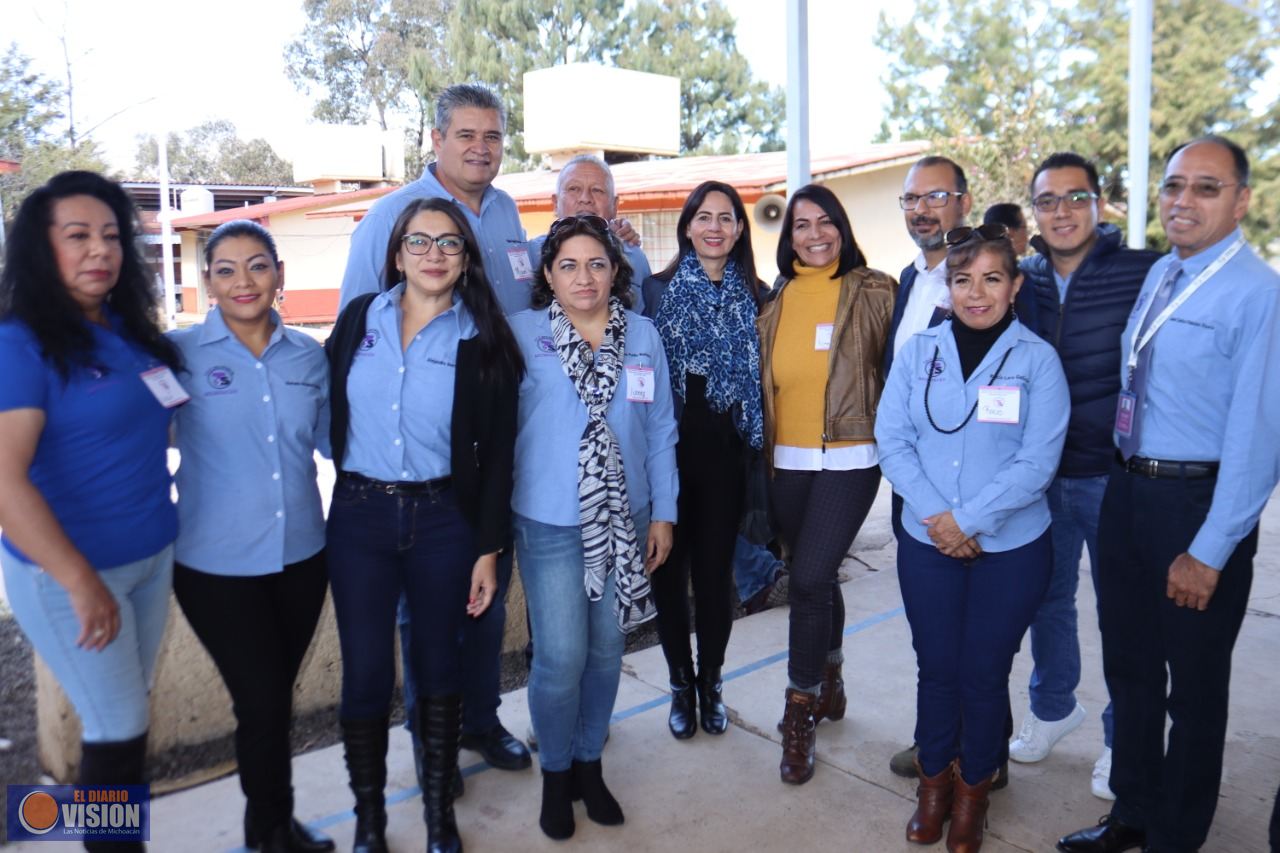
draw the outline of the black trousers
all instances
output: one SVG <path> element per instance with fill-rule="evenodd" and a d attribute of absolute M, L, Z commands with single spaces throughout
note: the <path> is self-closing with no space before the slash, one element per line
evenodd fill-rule
<path fill-rule="evenodd" d="M 323 550 L 308 559 L 286 566 L 282 572 L 248 577 L 214 575 L 176 564 L 174 574 L 174 592 L 185 616 L 216 665 L 230 693 L 237 722 L 235 742 L 240 781 L 261 838 L 292 816 L 290 732 L 294 683 L 316 626 L 328 585 Z"/>
<path fill-rule="evenodd" d="M 790 606 L 788 675 L 792 684 L 803 689 L 815 688 L 821 681 L 828 652 L 842 648 L 845 609 L 837 578 L 839 568 L 874 501 L 880 480 L 880 467 L 845 471 L 812 471 L 776 470 L 771 487 L 771 500 L 780 535 L 790 548 Z"/>
<path fill-rule="evenodd" d="M 1114 704 L 1115 722 L 1111 788 L 1118 795 L 1111 814 L 1128 825 L 1145 828 L 1151 848 L 1171 852 L 1197 850 L 1206 840 L 1217 803 L 1226 730 L 1232 651 L 1246 611 L 1257 544 L 1257 527 L 1238 545 L 1223 568 L 1218 584 L 1205 612 L 1178 606 L 1166 594 L 1168 568 L 1176 557 L 1186 551 L 1208 513 L 1217 479 L 1154 479 L 1128 473 L 1114 466 L 1103 500 L 1099 533 L 1098 595 L 1105 678 Z M 1172 723 L 1165 746 L 1166 713 Z"/>
<path fill-rule="evenodd" d="M 689 666 L 693 664 L 687 591 L 692 578 L 699 670 L 722 667 L 732 625 L 733 553 L 745 495 L 744 445 L 729 417 L 706 412 L 704 418 L 688 405 L 681 420 L 677 448 L 680 488 L 674 544 L 667 562 L 650 577 L 658 610 L 657 627 L 668 666 Z"/>

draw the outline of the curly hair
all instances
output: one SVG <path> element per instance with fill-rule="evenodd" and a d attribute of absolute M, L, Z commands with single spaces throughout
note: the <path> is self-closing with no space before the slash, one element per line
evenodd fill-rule
<path fill-rule="evenodd" d="M 116 217 L 123 257 L 119 278 L 105 300 L 111 311 L 123 324 L 124 336 L 175 371 L 183 364 L 179 351 L 164 335 L 158 323 L 159 298 L 135 241 L 138 231 L 135 206 L 118 183 L 90 171 L 67 171 L 54 176 L 48 183 L 32 192 L 19 206 L 9 233 L 4 267 L 0 275 L 0 317 L 17 319 L 28 326 L 39 342 L 44 355 L 65 379 L 72 365 L 86 365 L 90 360 L 93 348 L 93 334 L 80 306 L 71 296 L 62 278 L 49 236 L 55 203 L 72 196 L 88 196 L 103 202 Z"/>
<path fill-rule="evenodd" d="M 615 270 L 609 296 L 619 298 L 625 308 L 630 308 L 633 300 L 632 293 L 633 270 L 625 255 L 620 242 L 611 232 L 605 223 L 604 227 L 600 226 L 601 218 L 593 215 L 576 215 L 558 220 L 553 224 L 543 245 L 531 292 L 531 304 L 534 309 L 547 308 L 554 297 L 546 271 L 552 265 L 565 241 L 578 236 L 588 236 L 600 242 Z"/>

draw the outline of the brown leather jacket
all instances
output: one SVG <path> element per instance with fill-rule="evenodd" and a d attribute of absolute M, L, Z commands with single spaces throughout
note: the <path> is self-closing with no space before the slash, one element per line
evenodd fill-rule
<path fill-rule="evenodd" d="M 883 357 L 889 334 L 897 285 L 893 277 L 874 269 L 859 266 L 841 278 L 828 364 L 823 441 L 874 441 L 875 411 L 884 386 Z M 772 363 L 774 341 L 781 314 L 782 296 L 788 280 L 774 292 L 771 299 L 761 310 L 757 323 L 760 340 L 765 444 L 765 457 L 772 467 L 774 437 L 776 433 Z"/>

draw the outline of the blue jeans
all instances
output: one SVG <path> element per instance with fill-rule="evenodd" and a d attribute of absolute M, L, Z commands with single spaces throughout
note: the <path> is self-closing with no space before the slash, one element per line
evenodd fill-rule
<path fill-rule="evenodd" d="M 1006 742 L 1005 726 L 1008 715 L 1008 684 L 1013 658 L 1048 584 L 1052 558 L 1050 538 L 1048 531 L 1029 544 L 1004 552 L 986 553 L 969 562 L 946 556 L 906 534 L 899 540 L 897 561 L 900 586 L 918 662 L 917 723 L 915 736 L 924 773 L 933 777 L 958 757 L 965 781 L 972 785 L 992 776 L 1000 765 Z"/>
<path fill-rule="evenodd" d="M 19 625 L 66 693 L 81 720 L 85 743 L 114 742 L 136 739 L 147 731 L 149 716 L 148 695 L 167 618 L 173 568 L 173 544 L 148 558 L 99 572 L 99 576 L 117 602 L 120 619 L 119 635 L 101 651 L 87 651 L 76 646 L 81 627 L 65 589 L 37 566 L 15 557 L 7 548 L 0 547 L 0 561 L 9 602 Z"/>
<path fill-rule="evenodd" d="M 770 585 L 785 564 L 774 556 L 768 549 L 750 542 L 739 534 L 736 538 L 733 559 L 733 573 L 740 601 L 744 603 L 761 590 Z"/>
<path fill-rule="evenodd" d="M 610 573 L 599 601 L 589 602 L 584 587 L 583 551 L 580 528 L 548 525 L 514 514 L 514 531 L 534 642 L 534 655 L 527 696 L 534 729 L 538 734 L 540 763 L 545 771 L 569 770 L 573 761 L 586 762 L 600 759 L 618 689 L 626 636 L 619 630 L 614 610 L 615 576 Z M 646 542 L 648 518 L 633 517 L 639 543 Z"/>
<path fill-rule="evenodd" d="M 1045 596 L 1030 627 L 1031 649 L 1034 665 L 1030 681 L 1030 707 L 1035 716 L 1047 722 L 1066 718 L 1077 705 L 1075 692 L 1080 680 L 1081 666 L 1076 601 L 1082 548 L 1088 547 L 1092 579 L 1097 590 L 1098 530 L 1102 501 L 1108 479 L 1105 475 L 1096 477 L 1056 477 L 1047 491 L 1052 517 L 1053 570 Z M 1105 745 L 1111 747 L 1113 727 L 1112 709 L 1109 703 L 1102 715 Z"/>

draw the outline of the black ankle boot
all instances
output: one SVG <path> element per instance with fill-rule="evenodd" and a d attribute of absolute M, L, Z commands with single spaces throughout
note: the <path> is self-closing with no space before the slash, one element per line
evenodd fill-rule
<path fill-rule="evenodd" d="M 453 805 L 454 797 L 454 781 L 458 766 L 458 755 L 462 718 L 461 696 L 457 693 L 445 696 L 419 697 L 417 703 L 418 714 L 417 729 L 422 735 L 423 752 L 424 814 L 428 832 L 427 853 L 461 853 L 463 847 L 458 833 Z"/>
<path fill-rule="evenodd" d="M 541 810 L 539 824 L 545 835 L 554 840 L 564 840 L 571 837 L 575 830 L 571 791 L 574 774 L 572 770 L 550 771 L 542 769 L 543 784 Z"/>
<path fill-rule="evenodd" d="M 727 710 L 722 697 L 721 667 L 711 667 L 700 670 L 696 681 L 702 729 L 710 734 L 717 735 L 722 734 L 727 730 L 728 724 Z"/>
<path fill-rule="evenodd" d="M 246 803 L 243 826 L 245 839 L 244 844 L 245 848 L 252 851 L 261 849 L 265 853 L 276 853 L 281 850 L 290 853 L 326 853 L 335 849 L 335 843 L 328 836 L 305 825 L 293 818 L 264 827 L 260 826 L 251 803 Z M 289 812 L 293 811 L 290 805 Z"/>
<path fill-rule="evenodd" d="M 671 701 L 668 724 L 673 736 L 678 739 L 689 739 L 695 734 L 697 722 L 695 703 L 694 674 L 692 665 L 682 665 L 670 668 Z"/>
<path fill-rule="evenodd" d="M 77 784 L 94 786 L 146 784 L 145 765 L 147 737 L 146 733 L 138 737 L 124 741 L 83 743 Z M 83 848 L 91 853 L 145 853 L 145 844 L 141 841 L 122 842 L 99 840 L 85 840 Z"/>
<path fill-rule="evenodd" d="M 608 789 L 603 780 L 601 759 L 589 762 L 574 761 L 572 767 L 576 785 L 581 795 L 589 818 L 596 823 L 608 826 L 621 825 L 624 821 L 624 816 L 619 804 Z"/>
<path fill-rule="evenodd" d="M 355 804 L 356 825 L 352 853 L 387 853 L 385 834 L 387 816 L 385 806 L 386 764 L 389 718 L 382 717 L 370 720 L 340 720 L 344 744 L 345 757 Z"/>

